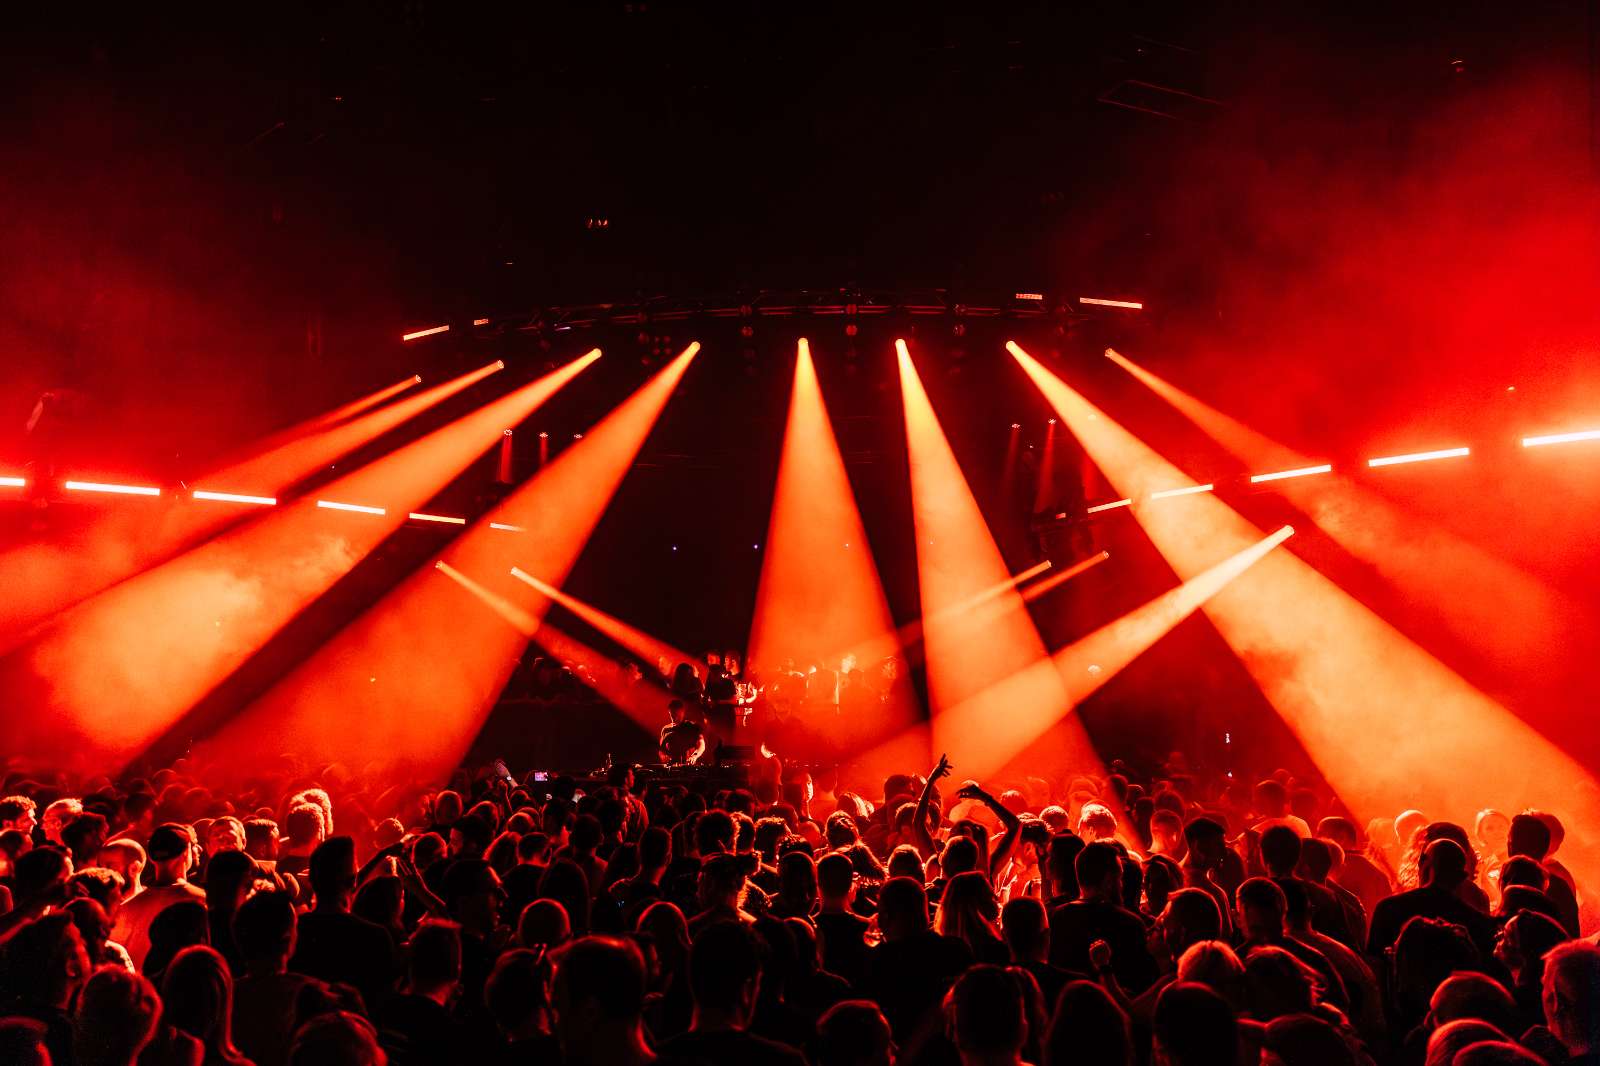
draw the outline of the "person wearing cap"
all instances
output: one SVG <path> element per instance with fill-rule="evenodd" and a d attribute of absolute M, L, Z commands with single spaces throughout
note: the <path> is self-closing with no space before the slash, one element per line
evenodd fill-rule
<path fill-rule="evenodd" d="M 145 849 L 153 876 L 153 883 L 149 888 L 123 903 L 111 938 L 126 948 L 136 967 L 142 967 L 150 948 L 149 929 L 158 914 L 172 904 L 192 900 L 205 904 L 206 892 L 186 881 L 198 843 L 190 826 L 178 823 L 164 823 L 154 830 Z"/>

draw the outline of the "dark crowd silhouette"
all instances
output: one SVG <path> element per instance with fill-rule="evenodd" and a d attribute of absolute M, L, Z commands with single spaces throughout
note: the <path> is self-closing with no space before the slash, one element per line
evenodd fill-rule
<path fill-rule="evenodd" d="M 958 751 L 925 772 L 894 774 L 863 793 L 847 790 L 835 771 L 758 757 L 743 779 L 617 764 L 590 778 L 511 773 L 503 766 L 461 768 L 450 781 L 401 785 L 342 766 L 245 768 L 229 773 L 183 760 L 144 777 L 111 778 L 10 770 L 0 786 L 0 1060 L 18 1066 L 297 1066 L 460 1063 L 886 1066 L 891 1063 L 1125 1066 L 1415 1066 L 1600 1063 L 1600 959 L 1585 891 L 1562 863 L 1560 812 L 1483 810 L 1466 826 L 1413 810 L 1359 824 L 1321 783 L 1278 770 L 1213 776 L 1173 752 L 1159 767 L 1053 768 L 999 781 L 960 781 Z M 705 750 L 679 704 L 662 731 L 663 760 L 680 761 Z"/>

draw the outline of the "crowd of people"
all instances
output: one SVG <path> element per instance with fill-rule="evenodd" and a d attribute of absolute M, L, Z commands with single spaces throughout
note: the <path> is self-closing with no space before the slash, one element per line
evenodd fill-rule
<path fill-rule="evenodd" d="M 519 780 L 502 766 L 459 770 L 449 782 L 398 785 L 343 767 L 258 766 L 231 776 L 183 761 L 145 777 L 112 780 L 10 770 L 0 787 L 0 1063 L 21 1066 L 300 1066 L 452 1063 L 885 1066 L 896 1063 L 1124 1066 L 1415 1066 L 1600 1063 L 1600 960 L 1583 891 L 1558 857 L 1564 829 L 1556 813 L 1483 811 L 1467 826 L 1411 810 L 1360 825 L 1320 786 L 1279 769 L 1243 790 L 1192 768 L 1176 752 L 1159 766 L 962 783 L 944 756 L 926 774 L 894 774 L 866 797 L 830 773 L 776 764 L 741 783 L 692 786 L 621 764 L 598 780 Z"/>

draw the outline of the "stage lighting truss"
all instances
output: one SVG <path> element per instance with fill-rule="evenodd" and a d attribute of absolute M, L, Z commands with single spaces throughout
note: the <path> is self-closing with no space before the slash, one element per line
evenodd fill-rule
<path fill-rule="evenodd" d="M 1084 294 L 1078 289 L 1055 292 L 1037 287 L 954 291 L 946 288 L 910 289 L 846 287 L 836 288 L 758 289 L 687 298 L 672 297 L 576 304 L 549 305 L 503 314 L 485 314 L 402 334 L 405 342 L 472 339 L 489 340 L 520 332 L 540 335 L 612 327 L 636 327 L 643 338 L 656 328 L 709 319 L 739 320 L 748 337 L 757 335 L 761 322 L 798 318 L 837 320 L 844 335 L 854 337 L 857 325 L 874 320 L 947 318 L 956 326 L 970 319 L 1072 323 L 1101 319 L 1123 322 L 1147 309 L 1145 300 L 1116 293 Z"/>

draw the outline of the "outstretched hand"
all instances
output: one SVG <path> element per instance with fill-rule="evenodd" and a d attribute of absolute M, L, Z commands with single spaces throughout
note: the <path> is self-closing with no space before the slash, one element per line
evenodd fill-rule
<path fill-rule="evenodd" d="M 944 777 L 949 775 L 952 769 L 947 754 L 941 754 L 935 767 L 931 772 L 928 779 L 930 783 L 936 782 Z"/>

